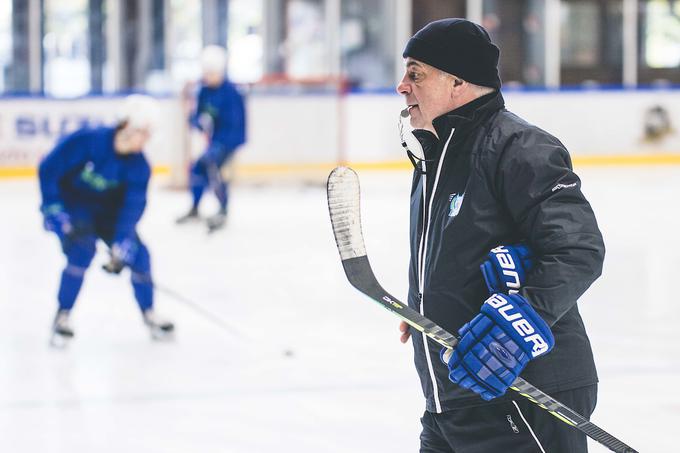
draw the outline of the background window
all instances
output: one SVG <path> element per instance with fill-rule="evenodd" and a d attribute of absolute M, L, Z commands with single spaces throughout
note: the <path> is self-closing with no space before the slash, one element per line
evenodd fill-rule
<path fill-rule="evenodd" d="M 623 23 L 622 0 L 561 0 L 561 79 L 562 85 L 571 85 L 584 84 L 588 85 L 609 84 L 619 85 L 622 83 L 623 45 L 622 29 Z"/>
<path fill-rule="evenodd" d="M 262 78 L 264 69 L 263 56 L 263 41 L 261 31 L 263 16 L 263 5 L 261 0 L 230 0 L 229 5 L 228 46 L 229 51 L 228 72 L 231 80 L 238 83 L 253 83 L 258 81 Z"/>
<path fill-rule="evenodd" d="M 170 16 L 169 51 L 170 69 L 174 87 L 178 92 L 189 81 L 196 81 L 201 77 L 200 58 L 199 58 L 202 48 L 201 2 L 193 0 L 172 0 L 170 6 Z"/>
<path fill-rule="evenodd" d="M 56 97 L 73 97 L 87 94 L 90 90 L 90 71 L 88 37 L 88 0 L 44 0 L 44 29 L 43 46 L 44 64 L 43 69 L 45 94 Z"/>
<path fill-rule="evenodd" d="M 499 69 L 504 86 L 520 85 L 541 86 L 545 84 L 544 76 L 545 70 L 544 60 L 545 48 L 545 0 L 484 0 L 482 25 L 486 28 L 492 39 L 501 49 Z"/>
<path fill-rule="evenodd" d="M 0 93 L 5 93 L 8 89 L 8 81 L 9 71 L 12 59 L 12 1 L 4 1 L 0 3 Z"/>
<path fill-rule="evenodd" d="M 390 87 L 394 85 L 395 71 L 395 60 L 394 56 L 396 51 L 394 36 L 394 2 L 390 0 L 379 0 L 368 2 L 360 0 L 344 0 L 342 4 L 340 34 L 341 65 L 343 74 L 348 80 L 351 86 L 367 88 L 377 88 Z"/>
<path fill-rule="evenodd" d="M 432 21 L 447 18 L 455 17 L 466 18 L 466 0 L 413 0 L 412 9 L 412 29 L 414 33 L 419 30 Z"/>
<path fill-rule="evenodd" d="M 285 51 L 286 56 L 285 65 L 285 73 L 292 78 L 317 78 L 329 75 L 330 69 L 329 55 L 327 50 L 324 1 L 320 0 L 290 0 L 287 5 L 287 31 Z"/>
<path fill-rule="evenodd" d="M 665 0 L 648 0 L 641 3 L 641 11 L 639 23 L 639 83 L 652 83 L 663 81 L 674 83 L 680 83 L 680 2 L 676 1 L 672 2 Z"/>

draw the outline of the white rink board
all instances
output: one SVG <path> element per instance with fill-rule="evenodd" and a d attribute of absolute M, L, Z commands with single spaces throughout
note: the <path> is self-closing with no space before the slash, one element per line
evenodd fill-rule
<path fill-rule="evenodd" d="M 343 160 L 353 162 L 379 162 L 405 160 L 397 130 L 398 116 L 404 102 L 397 94 L 351 94 L 342 98 L 330 94 L 288 95 L 253 94 L 247 97 L 247 143 L 238 157 L 241 164 L 327 164 Z M 651 154 L 680 153 L 680 90 L 656 90 L 620 91 L 510 92 L 505 96 L 508 109 L 556 136 L 565 144 L 573 156 Z M 112 123 L 115 111 L 122 97 L 94 97 L 70 101 L 34 98 L 0 98 L 0 167 L 31 166 L 36 164 L 40 156 L 49 150 L 61 133 L 71 131 L 85 120 L 91 123 Z M 149 158 L 154 165 L 171 166 L 174 171 L 184 171 L 182 166 L 188 155 L 188 131 L 184 111 L 178 98 L 159 99 L 162 115 L 158 122 L 158 132 L 147 148 Z M 674 132 L 659 141 L 648 143 L 644 141 L 644 117 L 647 110 L 658 104 L 669 112 Z"/>
<path fill-rule="evenodd" d="M 42 155 L 51 149 L 59 138 L 83 126 L 114 125 L 124 97 L 93 97 L 71 100 L 43 99 L 34 97 L 20 98 L 0 98 L 0 167 L 36 165 Z M 145 150 L 150 161 L 157 165 L 170 165 L 177 156 L 181 156 L 186 137 L 184 129 L 176 126 L 183 124 L 181 106 L 178 100 L 170 98 L 157 99 L 159 116 L 154 124 L 155 132 Z"/>

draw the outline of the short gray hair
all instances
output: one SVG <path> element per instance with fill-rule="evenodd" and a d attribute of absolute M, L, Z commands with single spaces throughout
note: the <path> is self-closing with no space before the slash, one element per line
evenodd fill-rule
<path fill-rule="evenodd" d="M 484 96 L 484 95 L 492 93 L 496 91 L 494 88 L 484 86 L 476 85 L 472 83 L 468 82 L 468 83 L 477 96 L 478 97 Z M 460 80 L 464 80 L 464 79 L 446 72 L 442 70 L 439 70 L 440 74 L 440 77 L 453 80 L 459 79 Z"/>

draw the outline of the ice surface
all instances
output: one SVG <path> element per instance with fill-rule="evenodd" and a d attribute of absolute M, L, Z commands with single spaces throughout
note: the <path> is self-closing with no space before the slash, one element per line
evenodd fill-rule
<path fill-rule="evenodd" d="M 47 347 L 62 257 L 56 239 L 42 230 L 36 181 L 0 181 L 0 333 L 0 451 L 17 452 L 356 452 L 417 452 L 420 419 L 424 405 L 413 364 L 411 346 L 399 344 L 398 320 L 351 288 L 344 277 L 328 219 L 324 187 L 234 187 L 228 229 L 208 237 L 202 225 L 175 226 L 174 219 L 188 207 L 188 194 L 164 190 L 160 180 L 154 185 L 140 232 L 151 250 L 156 281 L 220 316 L 232 329 L 225 330 L 166 294 L 157 294 L 157 311 L 177 322 L 177 340 L 169 345 L 150 341 L 133 300 L 127 274 L 113 278 L 98 269 L 106 258 L 103 246 L 89 271 L 73 316 L 76 337 L 68 350 L 58 352 Z M 608 247 L 604 273 L 579 303 L 596 353 L 601 382 L 594 422 L 644 453 L 673 451 L 680 417 L 680 348 L 677 340 L 680 317 L 675 292 L 678 269 L 674 248 L 680 229 L 680 168 L 581 169 L 584 191 L 593 204 Z M 403 299 L 407 289 L 409 173 L 361 173 L 364 237 L 376 275 L 387 290 Z M 590 451 L 607 451 L 595 443 Z M 205 214 L 216 208 L 206 204 Z"/>

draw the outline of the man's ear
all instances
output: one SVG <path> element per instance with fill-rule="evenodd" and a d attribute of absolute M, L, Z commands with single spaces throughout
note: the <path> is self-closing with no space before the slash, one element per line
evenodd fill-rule
<path fill-rule="evenodd" d="M 452 86 L 451 93 L 452 98 L 460 96 L 463 92 L 465 87 L 466 82 L 464 80 L 457 77 L 454 77 L 452 82 Z"/>

